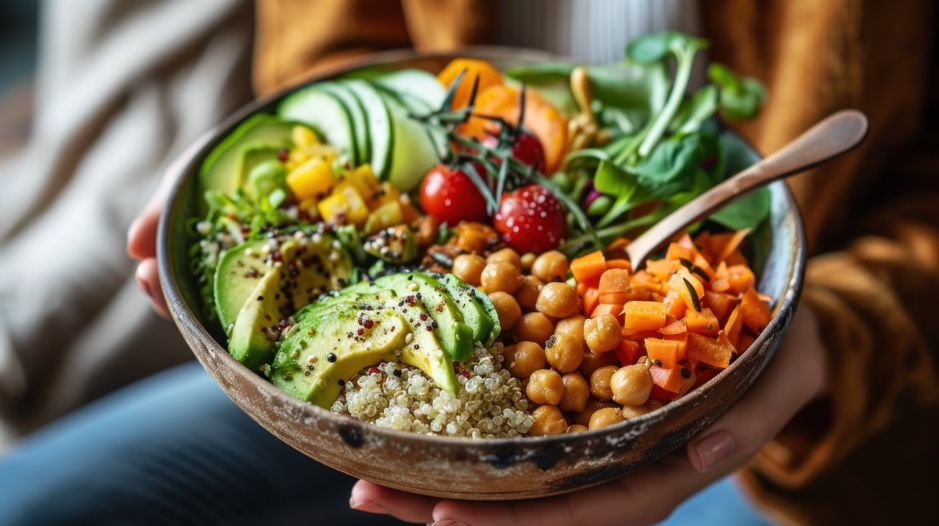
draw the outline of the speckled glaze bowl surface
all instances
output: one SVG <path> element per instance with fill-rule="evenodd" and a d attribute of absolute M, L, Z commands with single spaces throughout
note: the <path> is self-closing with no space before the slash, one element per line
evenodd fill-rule
<path fill-rule="evenodd" d="M 644 416 L 596 431 L 554 436 L 480 440 L 429 436 L 385 429 L 293 399 L 237 362 L 226 352 L 220 328 L 203 322 L 200 296 L 190 269 L 188 251 L 194 239 L 187 227 L 197 215 L 197 175 L 200 164 L 215 145 L 251 114 L 272 109 L 288 91 L 246 106 L 198 140 L 169 169 L 169 177 L 178 178 L 161 219 L 158 243 L 159 272 L 172 317 L 198 360 L 228 396 L 263 427 L 299 451 L 342 472 L 386 486 L 426 495 L 464 499 L 495 500 L 538 497 L 566 492 L 608 481 L 655 461 L 680 446 L 726 411 L 750 386 L 773 355 L 790 324 L 803 279 L 805 247 L 801 216 L 789 191 L 781 182 L 771 184 L 771 219 L 754 235 L 752 262 L 759 276 L 758 290 L 774 298 L 774 317 L 766 329 L 739 359 L 707 383 L 682 398 Z M 419 55 L 407 50 L 377 54 L 355 66 L 418 67 L 437 72 L 453 55 Z M 558 59 L 539 52 L 498 48 L 476 48 L 459 54 L 486 58 L 501 68 Z M 322 80 L 354 69 L 344 68 L 308 81 Z"/>

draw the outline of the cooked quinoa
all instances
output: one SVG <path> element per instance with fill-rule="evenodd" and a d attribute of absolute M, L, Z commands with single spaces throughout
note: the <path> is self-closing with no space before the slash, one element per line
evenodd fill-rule
<path fill-rule="evenodd" d="M 346 383 L 346 388 L 331 408 L 333 412 L 350 414 L 356 418 L 387 428 L 434 435 L 479 438 L 504 438 L 525 435 L 534 422 L 528 411 L 530 404 L 524 394 L 521 382 L 502 367 L 502 345 L 497 343 L 490 349 L 476 348 L 474 359 L 457 364 L 457 378 L 461 388 L 456 398 L 439 388 L 417 368 L 394 362 L 384 362 L 361 372 Z"/>

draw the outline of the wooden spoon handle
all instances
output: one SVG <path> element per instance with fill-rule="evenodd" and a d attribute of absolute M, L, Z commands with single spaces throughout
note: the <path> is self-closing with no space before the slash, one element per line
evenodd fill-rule
<path fill-rule="evenodd" d="M 864 114 L 856 110 L 844 110 L 833 114 L 815 125 L 780 150 L 707 191 L 670 214 L 630 243 L 625 249 L 634 268 L 638 269 L 647 258 L 666 243 L 676 234 L 725 205 L 771 182 L 803 171 L 820 164 L 848 151 L 860 143 L 867 136 L 868 122 Z"/>

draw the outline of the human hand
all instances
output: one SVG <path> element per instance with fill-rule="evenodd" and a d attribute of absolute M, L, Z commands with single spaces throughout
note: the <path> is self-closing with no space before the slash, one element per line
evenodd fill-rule
<path fill-rule="evenodd" d="M 571 493 L 540 499 L 500 502 L 476 502 L 440 499 L 411 494 L 360 481 L 353 488 L 349 506 L 362 511 L 391 515 L 405 521 L 420 523 L 485 525 L 500 526 L 537 524 L 544 526 L 579 524 L 603 525 L 648 524 L 664 520 L 680 503 L 708 485 L 741 467 L 784 427 L 786 423 L 807 403 L 822 392 L 825 386 L 826 355 L 818 335 L 816 316 L 804 305 L 798 311 L 786 338 L 761 376 L 740 400 L 714 423 L 691 440 L 684 451 L 677 451 L 643 469 L 607 483 Z"/>
<path fill-rule="evenodd" d="M 157 232 L 162 210 L 175 179 L 164 177 L 157 191 L 142 211 L 135 219 L 128 230 L 127 245 L 128 255 L 139 262 L 135 273 L 135 277 L 139 287 L 150 299 L 154 310 L 167 320 L 170 316 L 160 281 L 156 259 Z"/>

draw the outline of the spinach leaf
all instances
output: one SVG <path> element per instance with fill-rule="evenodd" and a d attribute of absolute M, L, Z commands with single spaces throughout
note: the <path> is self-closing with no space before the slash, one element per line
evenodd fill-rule
<path fill-rule="evenodd" d="M 720 63 L 711 63 L 708 69 L 708 75 L 711 80 L 720 90 L 720 104 L 722 116 L 736 120 L 746 120 L 754 118 L 757 114 L 766 96 L 765 87 L 757 80 L 749 77 L 741 78 L 728 68 Z"/>

